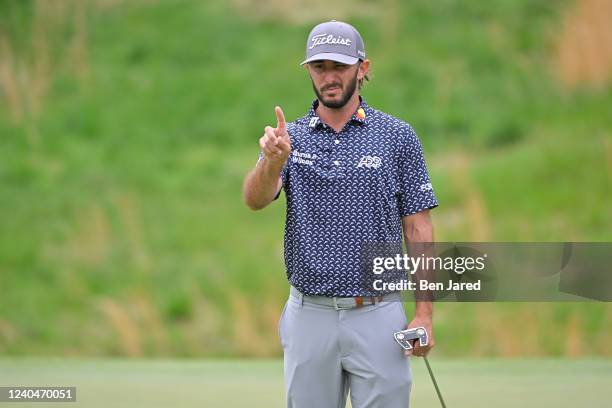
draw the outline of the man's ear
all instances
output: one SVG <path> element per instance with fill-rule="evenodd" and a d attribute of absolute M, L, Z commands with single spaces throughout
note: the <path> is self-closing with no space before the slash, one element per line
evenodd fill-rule
<path fill-rule="evenodd" d="M 365 77 L 369 71 L 370 64 L 370 60 L 368 59 L 366 59 L 360 62 L 358 69 L 359 70 L 358 77 L 360 79 L 361 79 Z"/>

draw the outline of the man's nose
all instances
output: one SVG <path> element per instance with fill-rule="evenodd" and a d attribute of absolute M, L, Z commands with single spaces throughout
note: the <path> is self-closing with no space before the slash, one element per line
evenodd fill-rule
<path fill-rule="evenodd" d="M 338 71 L 333 68 L 329 69 L 325 69 L 323 72 L 323 79 L 324 83 L 326 83 L 341 82 L 340 78 L 338 74 Z"/>

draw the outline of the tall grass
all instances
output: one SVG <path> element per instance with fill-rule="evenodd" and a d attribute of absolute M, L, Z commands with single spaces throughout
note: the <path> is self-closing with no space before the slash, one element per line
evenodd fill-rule
<path fill-rule="evenodd" d="M 591 18 L 592 12 L 570 12 L 581 4 L 521 0 L 474 3 L 414 1 L 407 6 L 399 1 L 342 3 L 328 13 L 320 2 L 293 8 L 277 2 L 119 1 L 30 1 L 0 2 L 0 262 L 0 353 L 13 355 L 240 356 L 280 356 L 276 325 L 287 290 L 282 257 L 283 199 L 256 215 L 243 207 L 240 190 L 244 173 L 256 163 L 257 140 L 264 126 L 274 120 L 273 107 L 280 103 L 290 120 L 304 114 L 313 95 L 306 74 L 298 67 L 306 34 L 315 22 L 332 17 L 349 19 L 362 30 L 373 65 L 373 79 L 363 90 L 369 104 L 411 122 L 422 139 L 440 206 L 433 214 L 437 240 L 489 240 L 611 240 L 612 160 L 609 78 L 594 87 L 581 73 L 571 82 L 557 81 L 558 61 L 578 43 L 566 39 L 564 19 Z M 481 356 L 554 355 L 610 355 L 612 309 L 603 304 L 439 304 L 436 309 L 436 328 L 440 354 Z M 529 344 L 522 347 L 513 330 L 517 324 L 524 325 Z"/>

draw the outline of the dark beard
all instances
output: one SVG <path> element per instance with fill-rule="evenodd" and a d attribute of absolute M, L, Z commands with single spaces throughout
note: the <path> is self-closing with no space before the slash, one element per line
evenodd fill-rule
<path fill-rule="evenodd" d="M 314 91 L 319 101 L 326 107 L 332 109 L 338 109 L 344 107 L 350 99 L 354 93 L 356 89 L 357 85 L 357 78 L 358 70 L 353 79 L 348 83 L 345 91 L 339 101 L 329 101 L 325 99 L 319 92 L 315 85 L 311 80 Z"/>

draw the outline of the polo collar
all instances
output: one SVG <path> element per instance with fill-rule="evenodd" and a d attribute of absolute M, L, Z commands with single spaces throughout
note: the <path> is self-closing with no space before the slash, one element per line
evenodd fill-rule
<path fill-rule="evenodd" d="M 368 123 L 368 117 L 370 113 L 370 109 L 365 101 L 362 96 L 359 96 L 360 104 L 359 106 L 353 114 L 349 122 L 357 123 L 362 125 Z M 316 129 L 323 125 L 319 117 L 316 112 L 316 108 L 317 108 L 319 104 L 319 100 L 315 99 L 312 103 L 308 112 L 307 116 L 309 119 L 309 123 L 308 125 L 311 131 L 312 130 Z"/>

